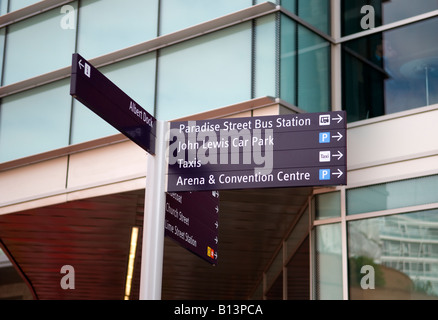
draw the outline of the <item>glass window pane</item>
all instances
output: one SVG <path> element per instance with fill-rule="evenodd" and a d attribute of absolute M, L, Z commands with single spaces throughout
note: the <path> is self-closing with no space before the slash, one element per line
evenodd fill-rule
<path fill-rule="evenodd" d="M 9 12 L 10 12 L 21 9 L 25 7 L 29 6 L 38 2 L 42 0 L 9 0 Z M 7 1 L 0 1 L 2 2 L 7 3 Z"/>
<path fill-rule="evenodd" d="M 297 15 L 304 20 L 317 28 L 322 31 L 328 34 L 330 33 L 330 0 L 281 0 L 281 5 L 288 11 Z"/>
<path fill-rule="evenodd" d="M 256 62 L 255 71 L 255 97 L 270 96 L 275 97 L 276 95 L 275 81 L 276 59 L 276 38 L 275 34 L 276 30 L 275 23 L 276 25 L 275 15 L 270 15 L 256 20 L 255 38 L 256 36 L 255 45 L 255 64 Z"/>
<path fill-rule="evenodd" d="M 330 33 L 330 0 L 299 0 L 298 9 L 298 16 L 307 22 L 311 24 L 320 30 L 328 34 Z"/>
<path fill-rule="evenodd" d="M 306 28 L 299 26 L 298 30 L 298 107 L 308 112 L 320 112 L 329 111 L 331 106 L 330 95 L 330 44 Z"/>
<path fill-rule="evenodd" d="M 330 110 L 330 44 L 323 39 L 306 28 L 298 25 L 291 19 L 285 16 L 281 16 L 281 27 L 280 86 L 280 98 L 308 112 L 322 112 Z"/>
<path fill-rule="evenodd" d="M 327 225 L 322 225 L 315 228 L 315 235 L 316 245 L 315 256 L 315 283 L 314 288 L 315 298 L 318 300 L 338 300 L 343 299 L 343 292 L 342 287 L 343 283 L 342 278 L 342 261 L 341 238 L 341 224 L 329 224 Z"/>
<path fill-rule="evenodd" d="M 296 73 L 297 37 L 296 33 L 297 27 L 295 22 L 291 19 L 282 15 L 281 18 L 281 28 L 280 63 L 280 98 L 292 104 L 297 105 L 296 96 Z"/>
<path fill-rule="evenodd" d="M 211 109 L 249 100 L 251 95 L 251 23 L 247 22 L 217 32 L 160 50 L 158 72 L 157 117 L 161 120 L 170 120 Z"/>
<path fill-rule="evenodd" d="M 160 35 L 171 33 L 221 16 L 252 6 L 252 0 L 223 0 L 219 1 L 215 0 L 162 0 L 160 6 L 161 19 L 160 24 Z"/>
<path fill-rule="evenodd" d="M 79 102 L 75 99 L 73 104 L 72 121 L 72 133 L 71 144 L 74 144 L 96 139 L 112 135 L 119 133 L 119 131 L 117 130 L 96 114 L 88 108 Z"/>
<path fill-rule="evenodd" d="M 126 60 L 100 68 L 99 70 L 128 95 L 152 115 L 154 112 L 155 79 L 156 63 L 156 52 L 150 53 Z"/>
<path fill-rule="evenodd" d="M 410 206 L 434 203 L 438 203 L 438 175 L 424 177 L 381 184 L 347 190 L 347 214 L 353 214 L 391 209 L 400 208 Z"/>
<path fill-rule="evenodd" d="M 6 1 L 0 1 L 0 15 L 3 15 L 7 13 L 8 7 L 8 2 Z"/>
<path fill-rule="evenodd" d="M 371 219 L 348 222 L 349 276 L 350 299 L 403 299 L 438 299 L 438 210 L 430 210 L 375 218 Z"/>
<path fill-rule="evenodd" d="M 371 5 L 374 15 L 375 27 L 412 17 L 417 15 L 438 9 L 438 2 L 435 0 L 419 0 L 415 1 L 409 0 L 401 0 L 383 1 L 375 0 L 371 1 L 367 0 L 342 0 L 341 4 L 342 8 L 342 34 L 347 35 L 359 32 L 364 30 L 361 24 L 363 18 L 366 23 L 370 11 L 365 8 L 362 14 L 361 9 L 366 5 Z"/>
<path fill-rule="evenodd" d="M 103 73 L 113 82 L 134 100 L 141 105 L 144 109 L 153 114 L 154 97 L 155 87 L 155 53 L 150 53 L 98 69 Z M 73 113 L 72 138 L 70 143 L 74 144 L 103 137 L 119 133 L 119 131 L 114 128 L 86 107 L 76 100 L 74 100 Z"/>
<path fill-rule="evenodd" d="M 157 36 L 158 0 L 127 0 L 123 1 L 115 0 L 85 0 L 81 2 L 79 19 L 78 52 L 88 59 L 131 46 L 151 39 Z"/>
<path fill-rule="evenodd" d="M 328 193 L 320 194 L 315 196 L 315 219 L 321 219 L 333 217 L 340 217 L 341 213 L 340 192 L 332 192 Z"/>
<path fill-rule="evenodd" d="M 438 103 L 438 55 L 437 36 L 435 31 L 438 27 L 438 18 L 428 20 L 348 42 L 343 47 L 343 103 L 347 111 L 349 122 L 397 112 L 414 108 Z"/>
<path fill-rule="evenodd" d="M 297 0 L 281 0 L 281 6 L 292 13 L 297 14 Z"/>
<path fill-rule="evenodd" d="M 61 26 L 62 15 L 59 9 L 54 9 L 50 11 L 8 26 L 7 37 L 7 43 L 5 53 L 5 61 L 3 85 L 6 85 L 39 75 L 71 65 L 71 56 L 75 49 L 75 39 L 76 31 L 73 29 L 63 29 Z M 75 8 L 76 2 L 69 3 Z"/>
<path fill-rule="evenodd" d="M 0 163 L 62 147 L 68 145 L 69 136 L 70 120 L 71 98 L 69 94 L 69 80 L 66 79 L 34 89 L 3 98 L 0 110 Z"/>

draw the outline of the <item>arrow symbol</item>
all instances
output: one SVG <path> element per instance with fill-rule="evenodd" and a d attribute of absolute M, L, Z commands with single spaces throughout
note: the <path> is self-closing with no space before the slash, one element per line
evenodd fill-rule
<path fill-rule="evenodd" d="M 215 208 L 216 213 L 219 213 L 219 207 L 217 205 Z"/>
<path fill-rule="evenodd" d="M 217 191 L 212 191 L 212 196 L 216 198 L 219 198 L 219 192 Z"/>
<path fill-rule="evenodd" d="M 343 156 L 343 155 L 339 150 L 338 153 L 333 155 L 333 157 L 337 157 L 339 161 Z"/>
<path fill-rule="evenodd" d="M 218 239 L 216 235 L 215 239 L 214 239 L 216 244 L 218 244 Z"/>
<path fill-rule="evenodd" d="M 214 255 L 216 260 L 217 260 L 217 252 L 215 251 Z"/>
<path fill-rule="evenodd" d="M 338 168 L 338 172 L 333 172 L 332 175 L 337 175 L 337 178 L 340 178 L 343 174 L 343 172 L 339 169 Z"/>
<path fill-rule="evenodd" d="M 216 220 L 215 224 L 217 230 L 218 228 L 218 222 Z"/>
<path fill-rule="evenodd" d="M 82 61 L 82 59 L 80 59 L 78 63 L 80 69 L 82 69 L 84 66 L 85 65 L 81 63 Z"/>
<path fill-rule="evenodd" d="M 343 119 L 343 118 L 339 113 L 336 118 L 332 118 L 332 120 L 337 120 L 338 125 Z"/>
<path fill-rule="evenodd" d="M 340 141 L 343 137 L 344 136 L 340 133 L 338 131 L 336 136 L 332 136 L 333 138 L 337 138 L 337 141 Z"/>

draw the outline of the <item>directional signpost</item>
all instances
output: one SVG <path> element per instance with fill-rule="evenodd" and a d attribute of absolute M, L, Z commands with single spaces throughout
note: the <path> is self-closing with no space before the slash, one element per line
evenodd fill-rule
<path fill-rule="evenodd" d="M 167 190 L 175 192 L 185 191 L 255 188 L 346 185 L 346 116 L 344 111 L 338 112 L 313 113 L 258 117 L 179 122 L 171 122 L 170 134 L 168 178 Z"/>
<path fill-rule="evenodd" d="M 147 173 L 144 217 L 140 293 L 140 299 L 161 299 L 162 267 L 164 239 L 165 169 L 165 136 L 166 128 L 163 122 L 158 121 L 86 60 L 78 54 L 73 53 L 70 94 L 79 101 L 113 126 L 150 154 L 149 158 L 147 164 Z"/>
<path fill-rule="evenodd" d="M 171 122 L 169 139 L 165 140 L 169 123 L 157 120 L 76 52 L 73 56 L 70 94 L 149 153 L 147 173 L 140 291 L 140 299 L 160 299 L 161 290 L 164 235 L 173 239 L 185 248 L 212 264 L 217 264 L 218 257 L 219 199 L 219 190 L 228 189 L 346 185 L 346 115 L 344 111 L 332 112 L 283 115 L 260 117 Z M 167 194 L 165 188 L 167 176 Z"/>

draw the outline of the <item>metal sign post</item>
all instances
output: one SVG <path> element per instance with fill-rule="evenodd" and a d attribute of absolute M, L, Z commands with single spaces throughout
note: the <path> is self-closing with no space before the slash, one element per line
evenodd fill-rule
<path fill-rule="evenodd" d="M 157 121 L 157 131 L 156 152 L 156 156 L 148 155 L 145 202 L 143 230 L 142 260 L 141 264 L 140 297 L 141 300 L 157 300 L 161 299 L 162 276 L 164 243 L 164 226 L 165 204 L 165 196 L 166 142 L 167 122 Z"/>
<path fill-rule="evenodd" d="M 70 93 L 75 98 L 149 153 L 148 157 L 145 202 L 141 272 L 140 299 L 147 299 L 154 300 L 161 299 L 162 271 L 163 262 L 165 198 L 165 170 L 167 166 L 165 162 L 166 148 L 166 135 L 168 123 L 158 121 L 79 54 L 73 54 Z"/>

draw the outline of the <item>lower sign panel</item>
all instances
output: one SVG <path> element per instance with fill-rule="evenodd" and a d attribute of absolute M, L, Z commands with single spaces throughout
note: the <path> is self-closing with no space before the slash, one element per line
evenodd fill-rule
<path fill-rule="evenodd" d="M 205 191 L 201 192 L 186 192 L 166 194 L 165 231 L 165 235 L 174 240 L 183 247 L 200 257 L 211 264 L 216 265 L 218 258 L 218 231 L 219 193 L 216 191 Z M 194 201 L 201 205 L 196 209 L 193 206 Z"/>
<path fill-rule="evenodd" d="M 174 192 L 195 190 L 222 190 L 231 189 L 264 188 L 294 187 L 309 186 L 321 186 L 342 185 L 346 184 L 346 166 L 326 166 L 326 167 L 292 168 L 274 169 L 268 174 L 259 173 L 257 170 L 214 172 L 188 175 L 168 174 L 168 192 Z"/>

